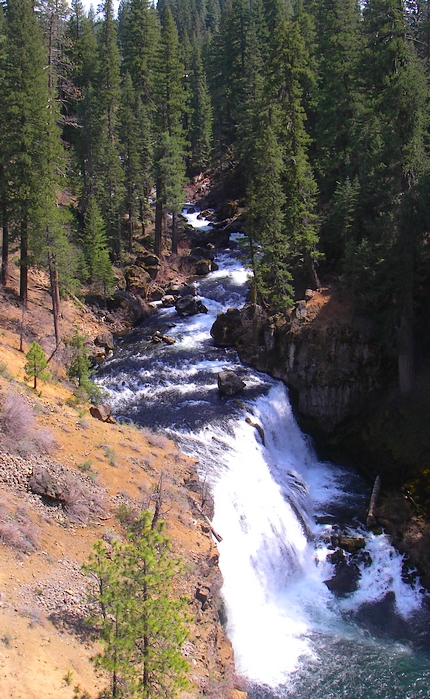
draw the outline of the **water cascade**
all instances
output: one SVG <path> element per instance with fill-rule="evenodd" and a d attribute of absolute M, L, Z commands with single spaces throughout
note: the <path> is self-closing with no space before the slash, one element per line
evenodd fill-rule
<path fill-rule="evenodd" d="M 164 308 L 120 341 L 113 357 L 101 368 L 98 379 L 109 392 L 116 414 L 155 429 L 163 429 L 178 441 L 184 451 L 198 459 L 201 476 L 210 484 L 215 502 L 214 528 L 224 537 L 219 547 L 224 585 L 222 591 L 228 616 L 227 631 L 234 647 L 237 671 L 250 680 L 250 699 L 288 698 L 295 699 L 413 699 L 428 698 L 430 682 L 430 631 L 427 598 L 419 588 L 419 581 L 412 585 L 402 581 L 403 562 L 384 534 L 378 536 L 364 530 L 357 518 L 364 512 L 369 494 L 366 486 L 356 474 L 332 464 L 319 462 L 308 439 L 301 433 L 295 421 L 284 385 L 239 363 L 235 350 L 214 348 L 209 332 L 218 312 L 245 303 L 247 278 L 246 257 L 239 246 L 217 255 L 219 270 L 198 282 L 197 290 L 209 312 L 180 320 L 174 308 Z M 334 534 L 340 531 L 365 538 L 365 547 L 354 558 L 356 588 L 337 596 L 325 583 L 333 576 L 334 566 L 327 560 Z M 217 374 L 225 368 L 234 370 L 247 384 L 239 400 L 219 396 Z M 175 345 L 154 345 L 146 339 L 157 329 L 175 338 Z M 193 212 L 186 215 L 193 226 L 206 226 Z M 345 553 L 346 565 L 353 554 Z M 259 432 L 250 422 L 262 426 Z"/>

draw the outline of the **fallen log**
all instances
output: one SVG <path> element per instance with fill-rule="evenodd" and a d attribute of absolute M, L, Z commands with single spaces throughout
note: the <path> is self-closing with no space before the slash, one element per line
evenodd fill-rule
<path fill-rule="evenodd" d="M 222 538 L 220 534 L 214 529 L 210 520 L 204 513 L 200 505 L 192 498 L 190 498 L 192 501 L 196 509 L 199 513 L 204 519 L 208 525 L 212 534 L 217 541 L 220 542 L 222 541 Z"/>
<path fill-rule="evenodd" d="M 379 495 L 381 484 L 381 480 L 379 474 L 375 480 L 373 487 L 369 505 L 366 521 L 366 528 L 372 528 L 376 524 L 375 512 L 377 501 Z"/>

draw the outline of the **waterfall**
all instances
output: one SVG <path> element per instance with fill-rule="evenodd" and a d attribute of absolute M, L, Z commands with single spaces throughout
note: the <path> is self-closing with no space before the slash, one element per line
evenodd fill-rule
<path fill-rule="evenodd" d="M 246 261 L 240 248 L 218 254 L 219 270 L 200 281 L 197 288 L 209 313 L 180 320 L 173 309 L 160 309 L 157 317 L 119 342 L 114 357 L 101 368 L 98 379 L 110 393 L 115 412 L 147 426 L 169 432 L 186 452 L 198 459 L 201 477 L 211 486 L 215 504 L 214 527 L 221 534 L 220 565 L 224 580 L 222 591 L 227 613 L 227 631 L 234 647 L 237 670 L 250 681 L 250 696 L 256 699 L 274 697 L 301 699 L 338 699 L 342 697 L 375 699 L 428 698 L 430 644 L 427 606 L 418 584 L 411 586 L 402 580 L 403 561 L 385 535 L 378 536 L 366 531 L 359 521 L 369 492 L 355 472 L 318 460 L 307 437 L 299 431 L 283 384 L 240 364 L 236 351 L 214 348 L 208 333 L 217 313 L 245 302 L 247 274 Z M 332 536 L 340 531 L 365 537 L 365 548 L 360 555 L 345 554 L 346 565 L 354 558 L 356 588 L 338 596 L 325 584 L 335 572 L 327 557 L 332 551 Z M 219 396 L 216 374 L 226 368 L 233 369 L 247 383 L 239 401 Z M 165 330 L 177 340 L 173 346 L 152 345 L 146 338 L 154 328 Z M 207 224 L 189 213 L 188 221 L 203 228 Z M 250 423 L 259 424 L 264 434 Z"/>

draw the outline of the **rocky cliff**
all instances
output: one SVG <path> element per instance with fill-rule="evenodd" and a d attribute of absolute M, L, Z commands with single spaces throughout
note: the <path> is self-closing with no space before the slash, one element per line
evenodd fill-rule
<path fill-rule="evenodd" d="M 238 349 L 241 360 L 283 381 L 292 389 L 292 396 L 300 415 L 313 421 L 316 428 L 326 434 L 330 433 L 347 418 L 362 411 L 380 388 L 383 371 L 383 354 L 375 341 L 369 324 L 349 323 L 345 313 L 336 313 L 337 303 L 329 289 L 314 293 L 309 292 L 307 301 L 301 301 L 286 319 L 280 316 L 268 317 L 260 306 L 247 305 L 241 310 L 231 309 L 217 318 L 212 330 L 212 337 L 217 345 L 234 346 Z M 332 311 L 328 307 L 330 302 L 336 307 Z"/>

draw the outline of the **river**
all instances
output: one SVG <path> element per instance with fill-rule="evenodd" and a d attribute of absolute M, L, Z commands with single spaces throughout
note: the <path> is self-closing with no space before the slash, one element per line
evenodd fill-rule
<path fill-rule="evenodd" d="M 249 680 L 249 699 L 427 699 L 430 695 L 430 619 L 428 599 L 414 576 L 405 581 L 403 558 L 394 550 L 386 536 L 368 533 L 360 523 L 369 495 L 368 488 L 355 472 L 318 460 L 308 437 L 299 432 L 284 384 L 241 364 L 235 350 L 214 348 L 209 331 L 218 313 L 245 303 L 248 273 L 240 234 L 236 234 L 234 248 L 217 254 L 218 270 L 197 282 L 197 291 L 209 313 L 180 319 L 173 308 L 164 308 L 119 341 L 113 357 L 100 368 L 97 379 L 109 393 L 116 415 L 153 429 L 165 431 L 177 441 L 184 452 L 198 458 L 200 475 L 211 487 L 215 505 L 213 524 L 224 540 L 219 543 L 220 565 L 224 580 L 222 591 L 227 613 L 227 631 L 234 648 L 237 671 Z M 336 595 L 325 583 L 335 572 L 326 555 L 333 553 L 332 537 L 339 532 L 365 537 L 366 547 L 351 561 L 346 553 L 345 566 L 353 562 L 357 588 Z M 235 371 L 247 385 L 238 400 L 220 396 L 216 377 L 223 368 Z M 154 344 L 149 339 L 156 330 L 175 338 L 175 345 Z M 194 227 L 204 227 L 207 222 L 198 220 L 196 213 L 186 213 Z M 264 444 L 260 433 L 249 421 L 259 424 L 264 429 Z"/>

